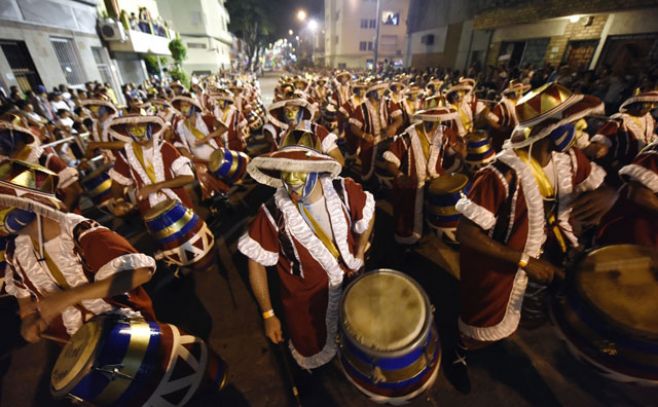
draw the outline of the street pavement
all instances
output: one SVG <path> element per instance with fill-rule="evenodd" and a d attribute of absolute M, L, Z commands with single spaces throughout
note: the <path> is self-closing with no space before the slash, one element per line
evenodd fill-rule
<path fill-rule="evenodd" d="M 198 273 L 176 280 L 165 270 L 159 271 L 147 287 L 153 298 L 157 313 L 163 322 L 169 322 L 207 339 L 211 347 L 228 362 L 231 386 L 222 396 L 200 395 L 190 404 L 196 406 L 292 406 L 290 384 L 284 368 L 282 348 L 271 345 L 264 335 L 259 311 L 248 285 L 246 259 L 236 251 L 237 240 L 260 204 L 272 195 L 273 189 L 247 182 L 231 196 L 232 208 L 209 222 L 216 235 L 220 263 L 219 269 Z M 572 357 L 552 326 L 548 323 L 534 330 L 521 330 L 511 338 L 476 353 L 469 360 L 473 390 L 470 395 L 459 394 L 441 374 L 435 385 L 424 395 L 414 400 L 410 406 L 645 406 L 658 405 L 658 389 L 615 383 L 602 378 L 592 369 L 579 363 Z M 431 235 L 412 249 L 403 249 L 394 243 L 391 207 L 384 196 L 378 199 L 375 235 L 367 269 L 394 268 L 411 275 L 425 288 L 433 303 L 438 327 L 443 340 L 448 342 L 456 330 L 458 278 L 457 255 Z M 11 364 L 1 383 L 0 406 L 14 407 L 68 405 L 54 402 L 49 396 L 48 385 L 50 367 L 58 352 L 57 346 L 46 341 L 18 349 L 12 356 Z M 303 406 L 369 406 L 374 405 L 345 379 L 336 362 L 309 375 L 294 368 L 294 382 L 301 388 Z M 138 226 L 138 219 L 119 227 L 141 251 L 152 249 L 149 239 Z M 260 80 L 265 103 L 270 102 L 278 75 L 270 73 Z"/>

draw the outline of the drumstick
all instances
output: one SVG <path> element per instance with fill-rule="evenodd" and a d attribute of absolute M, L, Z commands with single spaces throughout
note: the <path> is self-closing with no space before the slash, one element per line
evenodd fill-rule
<path fill-rule="evenodd" d="M 297 406 L 300 407 L 303 405 L 301 403 L 299 391 L 296 384 L 288 358 L 286 349 L 285 348 L 285 341 L 276 346 L 280 353 L 281 358 L 283 361 L 285 375 L 289 382 L 291 386 L 291 390 L 292 394 Z"/>
<path fill-rule="evenodd" d="M 64 345 L 65 345 L 68 343 L 67 341 L 63 339 L 52 335 L 46 334 L 41 334 L 40 336 L 41 338 Z"/>

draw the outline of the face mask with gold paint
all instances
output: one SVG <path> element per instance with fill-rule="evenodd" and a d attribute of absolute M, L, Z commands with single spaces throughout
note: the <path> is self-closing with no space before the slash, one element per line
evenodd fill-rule
<path fill-rule="evenodd" d="M 281 179 L 293 202 L 297 203 L 305 201 L 313 190 L 317 182 L 318 177 L 318 173 L 294 172 L 281 172 Z"/>
<path fill-rule="evenodd" d="M 150 141 L 152 137 L 151 125 L 144 123 L 129 125 L 127 129 L 129 136 L 135 140 L 136 142 L 143 143 Z"/>
<path fill-rule="evenodd" d="M 290 124 L 295 124 L 299 122 L 301 113 L 301 110 L 299 106 L 286 105 L 284 108 L 284 114 L 285 118 L 289 125 Z"/>
<path fill-rule="evenodd" d="M 181 112 L 184 116 L 189 117 L 194 113 L 194 110 L 191 104 L 187 102 L 181 102 L 180 107 Z"/>

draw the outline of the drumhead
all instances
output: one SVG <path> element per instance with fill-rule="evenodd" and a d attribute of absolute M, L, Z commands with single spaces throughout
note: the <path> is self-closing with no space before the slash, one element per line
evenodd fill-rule
<path fill-rule="evenodd" d="M 151 208 L 145 213 L 144 218 L 145 221 L 150 221 L 155 219 L 167 211 L 174 207 L 177 203 L 177 201 L 171 199 L 167 199 L 161 202 L 160 202 Z"/>
<path fill-rule="evenodd" d="M 455 173 L 456 174 L 443 175 L 431 181 L 429 188 L 431 194 L 438 195 L 450 193 L 459 191 L 465 187 L 468 182 L 468 178 L 466 175 Z"/>
<path fill-rule="evenodd" d="M 67 394 L 87 373 L 92 367 L 94 360 L 96 351 L 99 345 L 103 329 L 103 319 L 95 319 L 83 325 L 71 338 L 62 350 L 53 368 L 51 375 L 51 387 L 55 396 L 61 396 Z"/>
<path fill-rule="evenodd" d="M 649 248 L 632 245 L 611 245 L 591 252 L 579 266 L 576 274 L 575 281 L 578 290 L 589 303 L 608 318 L 615 324 L 631 331 L 639 332 L 652 337 L 658 337 L 658 318 L 655 313 L 658 308 L 658 254 Z"/>
<path fill-rule="evenodd" d="M 394 351 L 405 348 L 414 342 L 426 328 L 429 310 L 428 301 L 423 291 L 414 280 L 399 272 L 391 270 L 378 270 L 364 275 L 353 282 L 346 291 L 343 300 L 342 312 L 344 329 L 356 342 L 366 348 L 378 351 Z"/>

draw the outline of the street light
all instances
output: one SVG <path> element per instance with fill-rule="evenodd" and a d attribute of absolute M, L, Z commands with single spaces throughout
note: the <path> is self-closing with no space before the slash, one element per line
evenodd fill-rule
<path fill-rule="evenodd" d="M 315 32 L 318 28 L 318 24 L 317 20 L 313 19 L 310 19 L 308 23 L 308 28 L 311 32 Z"/>
<path fill-rule="evenodd" d="M 288 30 L 288 35 L 291 36 L 294 34 L 293 30 L 291 29 Z"/>
<path fill-rule="evenodd" d="M 301 21 L 299 22 L 303 22 L 306 20 L 307 16 L 307 14 L 305 10 L 303 9 L 301 9 L 297 11 L 296 16 L 297 20 Z"/>

